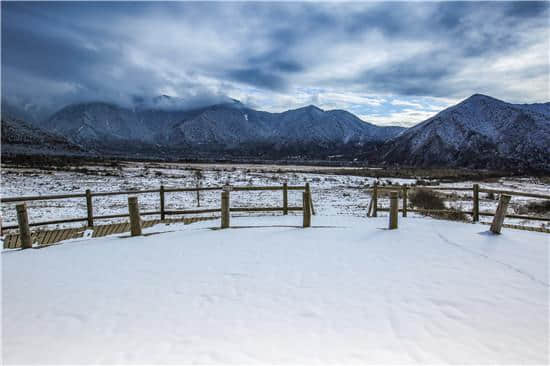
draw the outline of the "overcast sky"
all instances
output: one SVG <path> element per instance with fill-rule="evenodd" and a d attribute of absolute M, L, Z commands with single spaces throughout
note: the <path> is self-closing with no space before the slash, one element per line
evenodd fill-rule
<path fill-rule="evenodd" d="M 2 96 L 11 102 L 47 105 L 56 108 L 71 102 L 101 100 L 128 104 L 138 96 L 149 97 L 162 94 L 181 97 L 188 106 L 216 102 L 230 96 L 260 110 L 279 111 L 314 104 L 324 109 L 347 109 L 367 121 L 382 124 L 394 123 L 408 125 L 421 121 L 447 106 L 476 93 L 487 94 L 510 102 L 525 103 L 549 101 L 550 14 L 548 2 L 464 3 L 198 3 L 114 3 L 98 2 L 76 3 L 40 3 L 2 2 Z"/>

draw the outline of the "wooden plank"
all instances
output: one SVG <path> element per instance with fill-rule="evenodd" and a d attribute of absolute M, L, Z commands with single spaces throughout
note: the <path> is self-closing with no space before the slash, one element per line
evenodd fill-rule
<path fill-rule="evenodd" d="M 43 244 L 48 244 L 51 239 L 51 238 L 53 235 L 54 234 L 52 230 L 48 230 L 45 235 L 43 240 Z"/>
<path fill-rule="evenodd" d="M 4 238 L 4 248 L 7 249 L 11 249 L 15 248 L 15 245 L 17 238 L 15 237 L 19 235 L 17 234 L 6 234 Z"/>
<path fill-rule="evenodd" d="M 44 240 L 45 234 L 46 236 L 46 231 L 40 231 L 36 233 L 36 235 L 35 239 L 38 244 L 42 245 Z"/>
<path fill-rule="evenodd" d="M 504 223 L 501 227 L 508 228 L 521 230 L 532 231 L 536 232 L 549 233 L 550 235 L 550 229 L 542 227 L 538 227 L 526 226 L 514 224 L 508 224 Z M 481 222 L 481 224 L 487 225 L 491 225 L 491 223 L 487 222 Z"/>
<path fill-rule="evenodd" d="M 462 191 L 471 191 L 472 189 L 468 187 L 450 187 L 432 186 L 410 186 L 409 189 L 420 189 L 439 190 L 443 190 Z"/>
<path fill-rule="evenodd" d="M 113 234 L 113 232 L 115 229 L 117 224 L 109 224 L 107 225 L 106 226 L 105 235 L 103 236 L 107 236 Z"/>
<path fill-rule="evenodd" d="M 203 191 L 207 191 L 222 190 L 223 187 L 219 186 L 221 187 L 204 187 L 184 188 L 165 188 L 164 192 L 188 192 Z"/>
<path fill-rule="evenodd" d="M 520 196 L 545 199 L 550 199 L 550 195 L 541 194 L 535 193 L 520 192 L 516 191 L 502 190 L 490 189 L 484 188 L 480 188 L 479 190 L 480 192 L 489 193 L 501 194 L 519 196 Z"/>
<path fill-rule="evenodd" d="M 72 238 L 73 233 L 73 229 L 66 229 L 62 231 L 60 237 L 57 241 L 59 242 L 60 241 L 66 240 Z"/>
<path fill-rule="evenodd" d="M 221 211 L 220 207 L 215 209 L 210 209 L 190 210 L 177 210 L 165 211 L 166 216 L 167 215 L 176 215 L 195 214 L 210 213 L 221 212 Z"/>
<path fill-rule="evenodd" d="M 268 212 L 275 211 L 283 211 L 284 213 L 284 207 L 233 207 L 229 209 L 232 212 L 260 212 L 264 211 Z"/>
<path fill-rule="evenodd" d="M 53 230 L 48 230 L 44 238 L 44 243 L 42 244 L 49 244 L 54 236 L 55 235 L 55 231 Z"/>
<path fill-rule="evenodd" d="M 151 189 L 149 190 L 142 190 L 124 191 L 104 192 L 94 192 L 93 191 L 92 196 L 96 197 L 101 196 L 123 195 L 137 194 L 156 193 L 161 191 L 158 189 Z"/>
<path fill-rule="evenodd" d="M 93 232 L 92 237 L 100 237 L 104 236 L 104 233 L 106 229 L 106 225 L 102 225 L 94 227 L 94 231 Z"/>
<path fill-rule="evenodd" d="M 12 202 L 27 201 L 48 200 L 65 199 L 70 198 L 85 197 L 85 194 L 61 194 L 59 195 L 54 195 L 32 196 L 26 196 L 10 197 L 0 198 L 0 202 L 5 203 Z"/>
<path fill-rule="evenodd" d="M 50 244 L 59 241 L 60 235 L 61 237 L 62 230 L 57 229 L 52 231 L 54 232 L 51 239 L 50 240 Z"/>
<path fill-rule="evenodd" d="M 508 218 L 517 219 L 521 219 L 537 221 L 550 221 L 550 218 L 548 217 L 533 216 L 525 215 L 507 214 L 506 217 Z M 495 214 L 496 213 L 488 212 L 480 212 L 479 215 L 482 216 L 494 216 Z"/>
<path fill-rule="evenodd" d="M 258 191 L 262 190 L 267 191 L 271 191 L 284 190 L 283 186 L 231 186 L 231 190 L 234 191 Z"/>

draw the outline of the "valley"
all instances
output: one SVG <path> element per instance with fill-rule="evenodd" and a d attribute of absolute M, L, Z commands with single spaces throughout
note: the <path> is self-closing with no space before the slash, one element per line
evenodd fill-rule
<path fill-rule="evenodd" d="M 371 195 L 367 189 L 375 183 L 383 186 L 400 184 L 429 186 L 470 187 L 475 183 L 487 188 L 522 191 L 545 194 L 550 193 L 550 182 L 547 177 L 496 177 L 477 175 L 461 176 L 455 170 L 456 178 L 450 178 L 453 171 L 449 171 L 437 178 L 438 171 L 431 171 L 429 175 L 420 170 L 415 173 L 425 175 L 393 177 L 384 174 L 392 172 L 377 168 L 335 167 L 298 165 L 226 164 L 203 164 L 156 162 L 119 161 L 106 163 L 86 163 L 73 165 L 32 167 L 2 163 L 2 197 L 72 193 L 82 193 L 86 189 L 99 192 L 158 189 L 161 184 L 167 187 L 209 187 L 227 184 L 238 186 L 264 186 L 281 185 L 285 182 L 291 185 L 301 185 L 310 182 L 316 212 L 320 215 L 350 215 L 365 218 Z M 86 199 L 72 198 L 52 201 L 28 201 L 30 222 L 70 218 L 86 216 Z M 201 192 L 198 196 L 195 192 L 167 193 L 166 200 L 166 210 L 202 208 L 219 208 L 219 192 Z M 233 194 L 230 201 L 233 207 L 275 206 L 281 203 L 281 191 L 250 192 Z M 107 215 L 127 212 L 127 196 L 94 197 L 94 215 Z M 471 211 L 472 192 L 460 192 L 446 191 L 441 193 L 447 207 Z M 509 212 L 550 217 L 550 211 L 531 212 L 528 203 L 541 201 L 525 197 L 513 197 Z M 139 203 L 143 211 L 158 211 L 159 199 L 158 193 L 139 194 Z M 2 203 L 3 226 L 16 224 L 15 208 L 13 203 Z M 480 205 L 481 211 L 494 211 L 499 197 L 482 195 Z M 547 222 L 513 219 L 506 219 L 508 223 L 534 227 L 547 227 Z M 289 192 L 289 206 L 299 206 L 301 202 L 300 192 Z M 388 207 L 390 201 L 385 197 L 380 197 L 379 206 Z M 102 222 L 121 222 L 125 219 L 110 219 Z M 58 224 L 49 227 L 66 227 L 72 224 Z M 489 222 L 491 217 L 483 217 L 482 221 Z"/>

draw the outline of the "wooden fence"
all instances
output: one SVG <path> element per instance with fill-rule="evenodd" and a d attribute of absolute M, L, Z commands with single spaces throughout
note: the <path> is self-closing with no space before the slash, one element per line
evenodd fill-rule
<path fill-rule="evenodd" d="M 36 196 L 27 196 L 0 198 L 0 203 L 54 200 L 72 198 L 85 198 L 87 215 L 82 217 L 34 222 L 29 222 L 28 226 L 33 227 L 67 223 L 86 222 L 87 225 L 79 228 L 70 228 L 50 230 L 38 230 L 30 234 L 33 242 L 42 245 L 50 245 L 63 240 L 84 237 L 86 232 L 92 232 L 91 237 L 97 237 L 130 231 L 130 223 L 126 222 L 116 224 L 96 225 L 97 220 L 101 220 L 130 217 L 129 213 L 94 216 L 93 197 L 120 195 L 136 195 L 154 193 L 159 193 L 159 211 L 148 211 L 140 212 L 140 216 L 153 216 L 158 215 L 159 219 L 143 221 L 143 227 L 149 227 L 159 223 L 167 223 L 180 222 L 187 223 L 220 217 L 206 217 L 166 218 L 169 216 L 206 214 L 210 213 L 221 214 L 222 208 L 211 208 L 176 210 L 165 210 L 166 193 L 177 192 L 225 191 L 239 192 L 260 191 L 282 191 L 282 205 L 275 207 L 229 207 L 229 212 L 282 212 L 285 216 L 291 211 L 303 211 L 303 206 L 288 206 L 288 191 L 304 191 L 307 195 L 309 203 L 308 209 L 315 214 L 310 192 L 309 182 L 302 186 L 290 186 L 286 184 L 279 186 L 226 186 L 183 188 L 161 186 L 157 189 L 107 192 L 92 192 L 88 189 L 83 193 L 78 193 Z M 4 248 L 14 249 L 21 246 L 20 233 L 8 233 L 4 238 Z M 0 227 L 0 231 L 18 229 L 18 224 Z"/>
<path fill-rule="evenodd" d="M 398 212 L 402 212 L 402 216 L 406 217 L 408 212 L 415 212 L 425 214 L 452 214 L 461 213 L 471 216 L 473 222 L 479 222 L 480 216 L 495 216 L 495 212 L 480 211 L 480 202 L 479 193 L 496 194 L 537 198 L 550 200 L 550 195 L 534 193 L 484 188 L 480 187 L 479 184 L 474 184 L 472 188 L 466 187 L 425 186 L 381 186 L 375 185 L 368 190 L 372 192 L 372 197 L 368 209 L 367 216 L 372 217 L 376 217 L 379 212 L 389 211 L 389 208 L 379 207 L 378 202 L 379 197 L 383 194 L 387 194 L 391 191 L 398 191 L 403 202 Z M 472 192 L 472 210 L 468 211 L 453 209 L 428 209 L 410 208 L 408 204 L 409 196 L 409 192 L 414 190 L 449 191 L 459 191 Z M 550 222 L 550 218 L 546 217 L 527 215 L 506 214 L 506 218 L 519 219 Z"/>

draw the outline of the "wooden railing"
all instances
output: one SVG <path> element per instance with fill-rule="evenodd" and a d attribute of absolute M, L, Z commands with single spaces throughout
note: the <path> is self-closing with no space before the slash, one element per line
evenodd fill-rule
<path fill-rule="evenodd" d="M 481 212 L 479 206 L 479 193 L 488 193 L 535 198 L 550 200 L 550 195 L 516 191 L 481 188 L 478 184 L 474 184 L 471 188 L 467 187 L 431 186 L 381 186 L 375 185 L 368 189 L 372 192 L 372 197 L 368 209 L 367 216 L 372 217 L 376 217 L 378 212 L 382 212 L 389 211 L 389 208 L 382 208 L 378 206 L 378 199 L 381 192 L 396 191 L 400 193 L 402 200 L 402 207 L 398 210 L 403 213 L 403 217 L 407 217 L 407 212 L 413 212 L 429 214 L 432 213 L 448 213 L 446 214 L 460 213 L 472 216 L 472 222 L 479 222 L 479 216 L 494 216 L 496 212 Z M 408 192 L 413 190 L 451 191 L 463 191 L 472 192 L 472 210 L 468 211 L 453 209 L 415 209 L 408 207 Z M 506 214 L 506 218 L 521 219 L 539 221 L 550 221 L 550 217 L 545 217 L 528 215 Z"/>
<path fill-rule="evenodd" d="M 146 211 L 140 212 L 140 216 L 150 216 L 159 215 L 161 220 L 165 220 L 167 216 L 174 215 L 189 215 L 196 214 L 217 213 L 221 212 L 221 208 L 188 209 L 184 210 L 167 210 L 165 203 L 165 193 L 180 192 L 221 191 L 228 189 L 233 192 L 248 191 L 282 191 L 282 206 L 276 207 L 231 207 L 230 212 L 273 212 L 282 211 L 285 215 L 290 211 L 300 211 L 304 208 L 301 206 L 288 206 L 288 191 L 302 190 L 306 192 L 310 192 L 310 187 L 309 182 L 302 186 L 289 186 L 286 183 L 280 186 L 226 186 L 204 187 L 165 187 L 161 185 L 159 189 L 136 190 L 124 191 L 102 192 L 94 192 L 87 190 L 83 193 L 59 194 L 54 195 L 32 196 L 6 197 L 0 198 L 0 203 L 16 203 L 20 202 L 54 200 L 73 198 L 86 198 L 86 203 L 87 217 L 81 217 L 34 222 L 27 224 L 32 227 L 67 223 L 86 222 L 88 227 L 93 227 L 96 220 L 123 218 L 129 217 L 128 213 L 121 214 L 99 215 L 94 215 L 93 206 L 93 197 L 99 197 L 121 195 L 135 195 L 155 193 L 159 193 L 159 211 Z M 0 228 L 0 230 L 18 229 L 19 225 L 9 225 Z M 310 206 L 314 215 L 315 213 L 312 201 L 310 198 Z"/>

